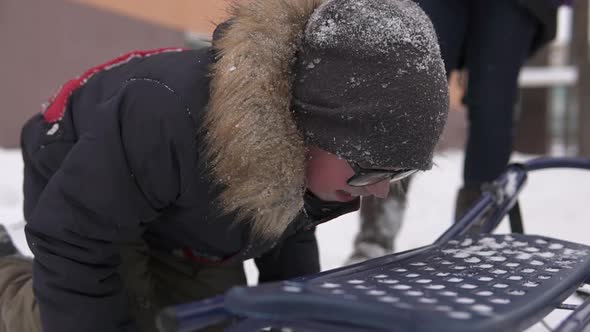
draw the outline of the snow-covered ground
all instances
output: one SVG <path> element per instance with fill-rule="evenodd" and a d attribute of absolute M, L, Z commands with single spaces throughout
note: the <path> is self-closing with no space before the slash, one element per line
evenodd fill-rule
<path fill-rule="evenodd" d="M 552 170 L 532 173 L 529 178 L 529 182 L 521 196 L 521 205 L 525 222 L 525 230 L 529 233 L 546 235 L 561 239 L 590 244 L 590 173 L 576 170 Z M 444 231 L 451 223 L 455 192 L 459 186 L 462 163 L 462 153 L 457 151 L 450 151 L 437 156 L 435 160 L 437 167 L 431 171 L 416 176 L 409 191 L 409 204 L 404 225 L 397 241 L 397 250 L 404 250 L 428 244 Z M 19 248 L 25 252 L 29 252 L 23 237 L 21 182 L 22 184 L 22 162 L 18 150 L 0 150 L 0 223 L 7 225 Z M 341 266 L 351 252 L 353 239 L 358 227 L 358 215 L 353 213 L 319 226 L 318 232 L 323 270 Z M 568 313 L 561 311 L 555 311 L 545 319 L 554 328 L 561 317 Z M 246 266 L 249 281 L 256 280 L 256 270 L 251 262 L 247 262 Z M 532 332 L 548 331 L 539 324 L 528 330 Z M 515 160 L 527 160 L 531 156 L 515 156 Z M 508 232 L 508 227 L 504 225 L 497 231 L 503 233 Z"/>

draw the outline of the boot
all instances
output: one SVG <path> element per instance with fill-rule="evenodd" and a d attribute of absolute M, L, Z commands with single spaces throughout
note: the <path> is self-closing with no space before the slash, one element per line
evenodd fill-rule
<path fill-rule="evenodd" d="M 464 217 L 467 212 L 475 205 L 480 198 L 482 193 L 480 187 L 474 186 L 466 186 L 459 189 L 456 199 L 455 205 L 454 222 L 457 222 Z"/>
<path fill-rule="evenodd" d="M 18 254 L 18 250 L 17 249 L 14 245 L 11 238 L 6 229 L 3 225 L 0 224 L 0 257 L 8 256 Z"/>
<path fill-rule="evenodd" d="M 458 193 L 456 200 L 455 209 L 454 222 L 457 222 L 463 218 L 469 210 L 471 210 L 480 199 L 483 191 L 482 189 L 489 185 L 487 182 L 478 187 L 474 186 L 467 187 L 467 186 L 461 188 Z M 477 222 L 474 223 L 467 233 L 473 235 L 479 235 L 485 223 L 491 216 L 493 209 L 489 209 L 484 212 Z"/>
<path fill-rule="evenodd" d="M 384 199 L 373 197 L 363 197 L 361 201 L 360 218 L 360 230 L 355 240 L 353 253 L 344 264 L 348 265 L 374 258 L 380 257 L 393 252 L 395 247 L 394 243 L 396 237 L 400 230 L 405 212 L 406 208 L 406 195 L 409 188 L 410 178 L 406 178 L 399 182 L 390 183 L 390 193 L 388 197 Z"/>

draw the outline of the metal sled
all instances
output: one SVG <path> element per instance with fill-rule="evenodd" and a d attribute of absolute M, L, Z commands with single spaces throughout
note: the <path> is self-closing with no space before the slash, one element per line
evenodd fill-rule
<path fill-rule="evenodd" d="M 577 290 L 590 276 L 590 246 L 542 236 L 524 235 L 517 198 L 526 181 L 528 172 L 549 168 L 564 167 L 590 169 L 590 159 L 574 158 L 539 158 L 524 164 L 512 164 L 502 176 L 486 190 L 478 202 L 463 219 L 456 223 L 431 245 L 298 279 L 252 287 L 235 287 L 225 294 L 208 300 L 167 308 L 158 316 L 158 326 L 161 332 L 181 332 L 196 331 L 209 325 L 224 322 L 223 331 L 357 332 L 364 331 L 521 331 L 542 320 L 545 315 L 558 307 L 574 310 L 555 331 L 567 332 L 590 331 L 590 297 L 582 304 L 574 308 L 562 305 L 563 301 Z M 513 234 L 500 235 L 490 234 L 507 214 L 510 219 Z"/>

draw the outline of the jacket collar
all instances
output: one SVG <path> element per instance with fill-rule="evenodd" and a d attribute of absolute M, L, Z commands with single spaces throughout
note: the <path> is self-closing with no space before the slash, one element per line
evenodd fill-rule
<path fill-rule="evenodd" d="M 220 201 L 223 211 L 237 215 L 236 222 L 251 224 L 253 238 L 270 240 L 277 239 L 302 209 L 305 177 L 305 145 L 290 108 L 292 80 L 292 68 L 305 26 L 313 11 L 321 4 L 322 0 L 254 0 L 234 4 L 231 10 L 231 22 L 212 46 L 218 58 L 212 67 L 211 96 L 205 123 L 206 133 L 206 151 L 214 177 L 222 187 Z"/>

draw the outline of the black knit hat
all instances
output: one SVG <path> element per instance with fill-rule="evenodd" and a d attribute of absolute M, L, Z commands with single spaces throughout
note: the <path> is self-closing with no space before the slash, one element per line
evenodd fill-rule
<path fill-rule="evenodd" d="M 433 151 L 445 124 L 448 111 L 448 87 L 443 63 L 434 28 L 425 13 L 412 0 L 327 0 L 314 13 L 309 20 L 295 66 L 295 79 L 293 87 L 293 108 L 298 125 L 308 143 L 369 168 L 408 168 L 425 170 L 431 168 Z"/>

